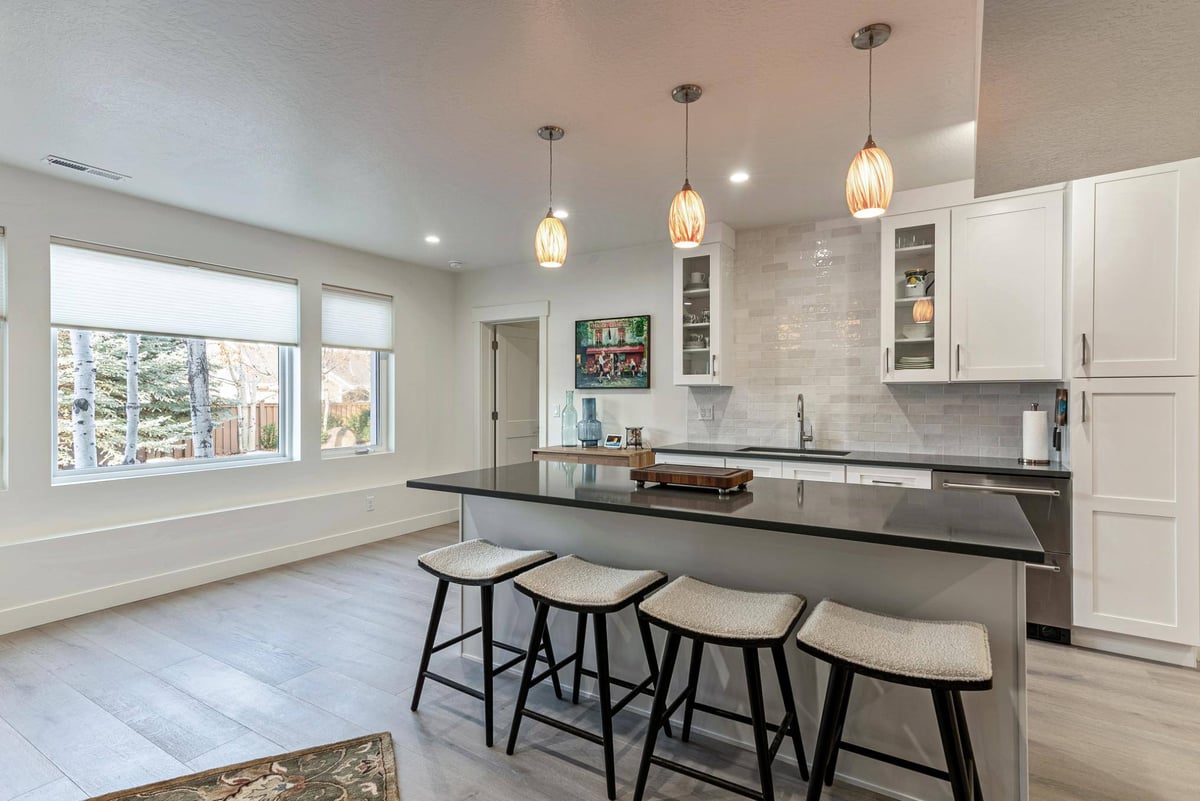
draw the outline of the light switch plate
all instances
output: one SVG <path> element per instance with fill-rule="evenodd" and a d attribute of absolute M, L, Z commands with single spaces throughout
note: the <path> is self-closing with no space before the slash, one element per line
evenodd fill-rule
<path fill-rule="evenodd" d="M 713 406 L 709 405 L 707 406 L 700 406 L 698 410 L 698 419 L 704 421 L 712 421 L 714 418 L 714 410 Z"/>

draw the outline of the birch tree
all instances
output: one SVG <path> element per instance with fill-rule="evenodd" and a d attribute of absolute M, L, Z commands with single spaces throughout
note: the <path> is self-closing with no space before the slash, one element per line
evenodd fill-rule
<path fill-rule="evenodd" d="M 187 367 L 193 450 L 195 459 L 213 458 L 215 454 L 213 435 L 214 430 L 209 385 L 209 366 L 206 340 L 188 338 L 186 342 L 187 346 Z"/>
<path fill-rule="evenodd" d="M 140 350 L 140 334 L 127 334 L 126 339 L 127 348 L 126 361 L 126 389 L 125 420 L 126 426 L 123 464 L 129 465 L 137 463 L 138 430 L 141 408 L 139 392 Z"/>
<path fill-rule="evenodd" d="M 95 410 L 96 369 L 90 331 L 84 330 L 70 330 L 73 379 L 72 404 L 71 408 L 72 426 L 73 465 L 78 469 L 97 467 L 96 427 Z"/>

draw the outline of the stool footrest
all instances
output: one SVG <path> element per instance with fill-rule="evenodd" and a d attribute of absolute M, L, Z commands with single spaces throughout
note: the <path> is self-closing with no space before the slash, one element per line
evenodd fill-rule
<path fill-rule="evenodd" d="M 697 701 L 692 704 L 694 709 L 700 711 L 729 720 L 751 726 L 754 724 L 753 720 L 748 716 L 716 707 Z M 774 732 L 778 732 L 787 729 L 781 724 L 775 724 L 767 722 L 764 727 L 769 731 Z"/>
<path fill-rule="evenodd" d="M 529 685 L 531 687 L 535 686 L 557 672 L 561 668 L 574 662 L 577 658 L 577 654 L 572 654 L 555 663 L 550 665 L 547 669 L 530 680 Z"/>
<path fill-rule="evenodd" d="M 633 686 L 625 696 L 613 704 L 611 711 L 614 715 L 625 707 L 632 700 L 642 694 L 653 696 L 653 692 L 648 689 L 654 680 L 654 676 L 649 676 L 640 683 L 640 684 Z"/>
<path fill-rule="evenodd" d="M 781 746 L 788 736 L 789 731 L 793 721 L 793 715 L 788 713 L 777 728 L 776 734 L 770 746 L 769 755 L 770 762 L 773 762 Z"/>
<path fill-rule="evenodd" d="M 725 778 L 706 772 L 685 764 L 656 755 L 651 755 L 650 762 L 658 766 L 668 769 L 739 795 L 758 801 L 762 801 L 763 797 L 762 791 L 737 783 Z"/>
<path fill-rule="evenodd" d="M 863 746 L 844 741 L 838 741 L 838 747 L 842 750 L 916 772 L 946 781 L 950 781 L 950 775 L 948 771 L 908 760 L 900 757 Z"/>
<path fill-rule="evenodd" d="M 485 700 L 485 696 L 483 692 L 477 689 L 431 671 L 426 670 L 424 674 L 425 678 L 455 689 L 479 700 Z"/>
<path fill-rule="evenodd" d="M 604 744 L 603 738 L 598 734 L 534 710 L 526 709 L 522 713 L 523 717 L 527 717 L 594 743 L 600 745 Z"/>
<path fill-rule="evenodd" d="M 459 643 L 482 632 L 482 627 L 477 627 L 434 646 L 429 653 L 436 653 L 444 649 Z"/>

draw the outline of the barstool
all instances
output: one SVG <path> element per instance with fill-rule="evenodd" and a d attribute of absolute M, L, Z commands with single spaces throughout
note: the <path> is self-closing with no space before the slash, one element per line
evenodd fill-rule
<path fill-rule="evenodd" d="M 738 794 L 765 801 L 774 799 L 771 765 L 785 738 L 791 737 L 801 777 L 808 780 L 808 770 L 784 648 L 805 607 L 806 599 L 794 594 L 739 591 L 713 585 L 684 575 L 638 605 L 639 619 L 649 619 L 668 633 L 661 669 L 662 678 L 655 693 L 649 729 L 643 749 L 634 798 L 642 801 L 651 764 L 661 766 Z M 688 741 L 694 709 L 753 727 L 761 789 L 758 790 L 654 754 L 658 728 L 665 724 L 682 703 L 686 703 L 682 739 Z M 751 712 L 749 717 L 696 701 L 696 695 L 704 646 L 708 644 L 736 647 L 742 650 Z M 777 725 L 766 722 L 758 649 L 771 650 L 785 711 L 784 719 Z M 683 636 L 692 640 L 688 685 L 675 701 L 668 704 L 670 680 Z M 775 732 L 774 740 L 768 741 L 769 732 Z"/>
<path fill-rule="evenodd" d="M 495 585 L 556 558 L 553 552 L 541 550 L 526 551 L 502 547 L 482 539 L 474 539 L 430 551 L 418 557 L 420 567 L 439 578 L 411 705 L 412 711 L 417 712 L 425 680 L 430 679 L 483 701 L 485 706 L 485 740 L 488 747 L 493 746 L 493 677 L 522 662 L 526 655 L 525 649 L 493 640 L 493 598 Z M 477 634 L 482 634 L 482 657 L 485 687 L 481 691 L 429 670 L 430 659 L 433 654 L 463 641 Z M 435 643 L 448 588 L 451 583 L 468 586 L 479 586 L 481 594 L 481 625 L 439 644 Z M 518 655 L 500 666 L 493 666 L 493 646 Z M 548 661 L 552 664 L 555 658 L 547 636 L 543 643 Z M 561 689 L 555 675 L 555 689 L 561 699 Z"/>
<path fill-rule="evenodd" d="M 522 717 L 528 717 L 603 746 L 608 799 L 616 798 L 615 769 L 612 717 L 640 694 L 651 694 L 660 676 L 649 627 L 639 618 L 640 633 L 650 676 L 636 684 L 610 675 L 606 616 L 640 601 L 667 581 L 667 574 L 654 570 L 627 570 L 595 564 L 570 555 L 521 574 L 514 582 L 518 590 L 534 599 L 536 612 L 530 641 L 531 645 L 547 635 L 548 610 L 555 608 L 578 613 L 575 652 L 535 677 L 533 651 L 527 656 L 506 752 L 514 754 Z M 573 703 L 578 703 L 581 676 L 597 679 L 601 713 L 601 736 L 526 707 L 529 689 L 572 662 L 574 666 Z M 592 615 L 596 657 L 596 670 L 585 669 L 582 665 L 588 614 Z M 614 704 L 611 698 L 611 684 L 630 691 Z"/>
<path fill-rule="evenodd" d="M 914 620 L 863 611 L 825 599 L 816 606 L 797 636 L 798 647 L 831 665 L 813 765 L 814 780 L 810 783 L 806 801 L 819 801 L 823 784 L 831 786 L 840 749 L 950 782 L 955 801 L 982 801 L 983 797 L 960 692 L 988 690 L 993 684 L 987 628 L 975 622 Z M 943 770 L 844 741 L 842 737 L 853 679 L 857 675 L 930 690 L 948 770 Z"/>

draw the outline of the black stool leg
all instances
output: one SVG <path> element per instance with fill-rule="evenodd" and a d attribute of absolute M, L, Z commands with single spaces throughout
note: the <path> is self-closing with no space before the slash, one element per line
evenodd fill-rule
<path fill-rule="evenodd" d="M 950 778 L 954 801 L 971 801 L 971 788 L 967 778 L 962 743 L 960 736 L 950 691 L 939 689 L 932 689 L 932 694 L 942 743 Z"/>
<path fill-rule="evenodd" d="M 983 795 L 980 778 L 970 738 L 961 695 L 960 691 L 952 691 L 951 696 L 954 708 L 956 720 L 966 764 L 974 790 L 973 801 L 983 801 Z"/>
<path fill-rule="evenodd" d="M 789 733 L 792 739 L 801 777 L 806 782 L 810 779 L 805 751 L 799 725 L 797 712 L 786 657 L 782 643 L 774 645 L 771 649 L 786 714 L 790 720 Z"/>
<path fill-rule="evenodd" d="M 572 694 L 572 704 L 579 704 L 580 688 L 582 679 L 583 659 L 585 647 L 587 626 L 587 614 L 581 611 L 578 615 L 576 638 L 575 658 Z"/>
<path fill-rule="evenodd" d="M 689 742 L 693 718 L 704 645 L 703 640 L 693 639 L 691 648 L 686 701 L 685 702 L 685 710 L 681 738 L 683 742 Z"/>
<path fill-rule="evenodd" d="M 546 623 L 549 611 L 549 604 L 537 603 L 531 635 L 517 700 L 506 753 L 511 756 L 514 752 L 523 713 L 537 662 L 537 645 L 541 640 L 546 627 Z"/>
<path fill-rule="evenodd" d="M 743 653 L 749 696 L 750 708 L 763 801 L 774 801 L 772 772 L 771 767 L 770 739 L 766 724 L 758 648 L 743 648 Z"/>
<path fill-rule="evenodd" d="M 419 666 L 418 676 L 411 704 L 411 710 L 415 712 L 418 708 L 436 637 L 449 585 L 447 580 L 439 580 L 437 585 L 426 638 Z"/>
<path fill-rule="evenodd" d="M 608 798 L 612 801 L 616 799 L 615 768 L 611 704 L 611 696 L 606 618 L 604 613 L 596 613 L 593 618 L 593 626 L 596 651 L 597 679 L 600 700 L 602 732 L 607 791 Z"/>
<path fill-rule="evenodd" d="M 670 632 L 667 638 L 660 670 L 660 680 L 656 683 L 650 721 L 642 751 L 635 791 L 634 801 L 643 801 L 652 757 L 659 729 L 665 721 L 670 684 L 680 645 L 681 634 Z"/>
<path fill-rule="evenodd" d="M 838 721 L 838 714 L 850 675 L 848 669 L 833 665 L 830 672 L 817 741 L 815 746 L 813 764 L 805 801 L 819 801 L 823 790 L 822 779 L 826 773 L 836 740 Z"/>
<path fill-rule="evenodd" d="M 824 778 L 825 786 L 832 786 L 834 780 L 847 713 L 855 673 L 849 672 L 846 679 L 840 706 L 838 711 L 837 724 L 832 747 L 832 752 Z"/>
<path fill-rule="evenodd" d="M 546 653 L 548 664 L 553 667 L 556 663 L 556 660 L 548 627 L 543 630 L 542 645 Z M 562 700 L 563 696 L 559 674 L 557 670 L 554 670 L 551 675 L 551 679 L 554 691 L 557 699 Z M 536 601 L 534 601 L 535 613 L 536 611 Z"/>
<path fill-rule="evenodd" d="M 639 629 L 650 673 L 656 687 L 660 676 L 658 662 L 648 621 L 644 618 L 638 617 Z M 668 737 L 672 736 L 669 720 L 663 723 L 664 732 Z"/>
<path fill-rule="evenodd" d="M 494 720 L 493 695 L 494 664 L 493 659 L 493 607 L 494 585 L 485 585 L 480 587 L 481 593 L 481 602 L 482 652 L 484 679 L 485 729 L 485 738 L 486 746 L 490 748 L 493 744 L 493 724 Z"/>

